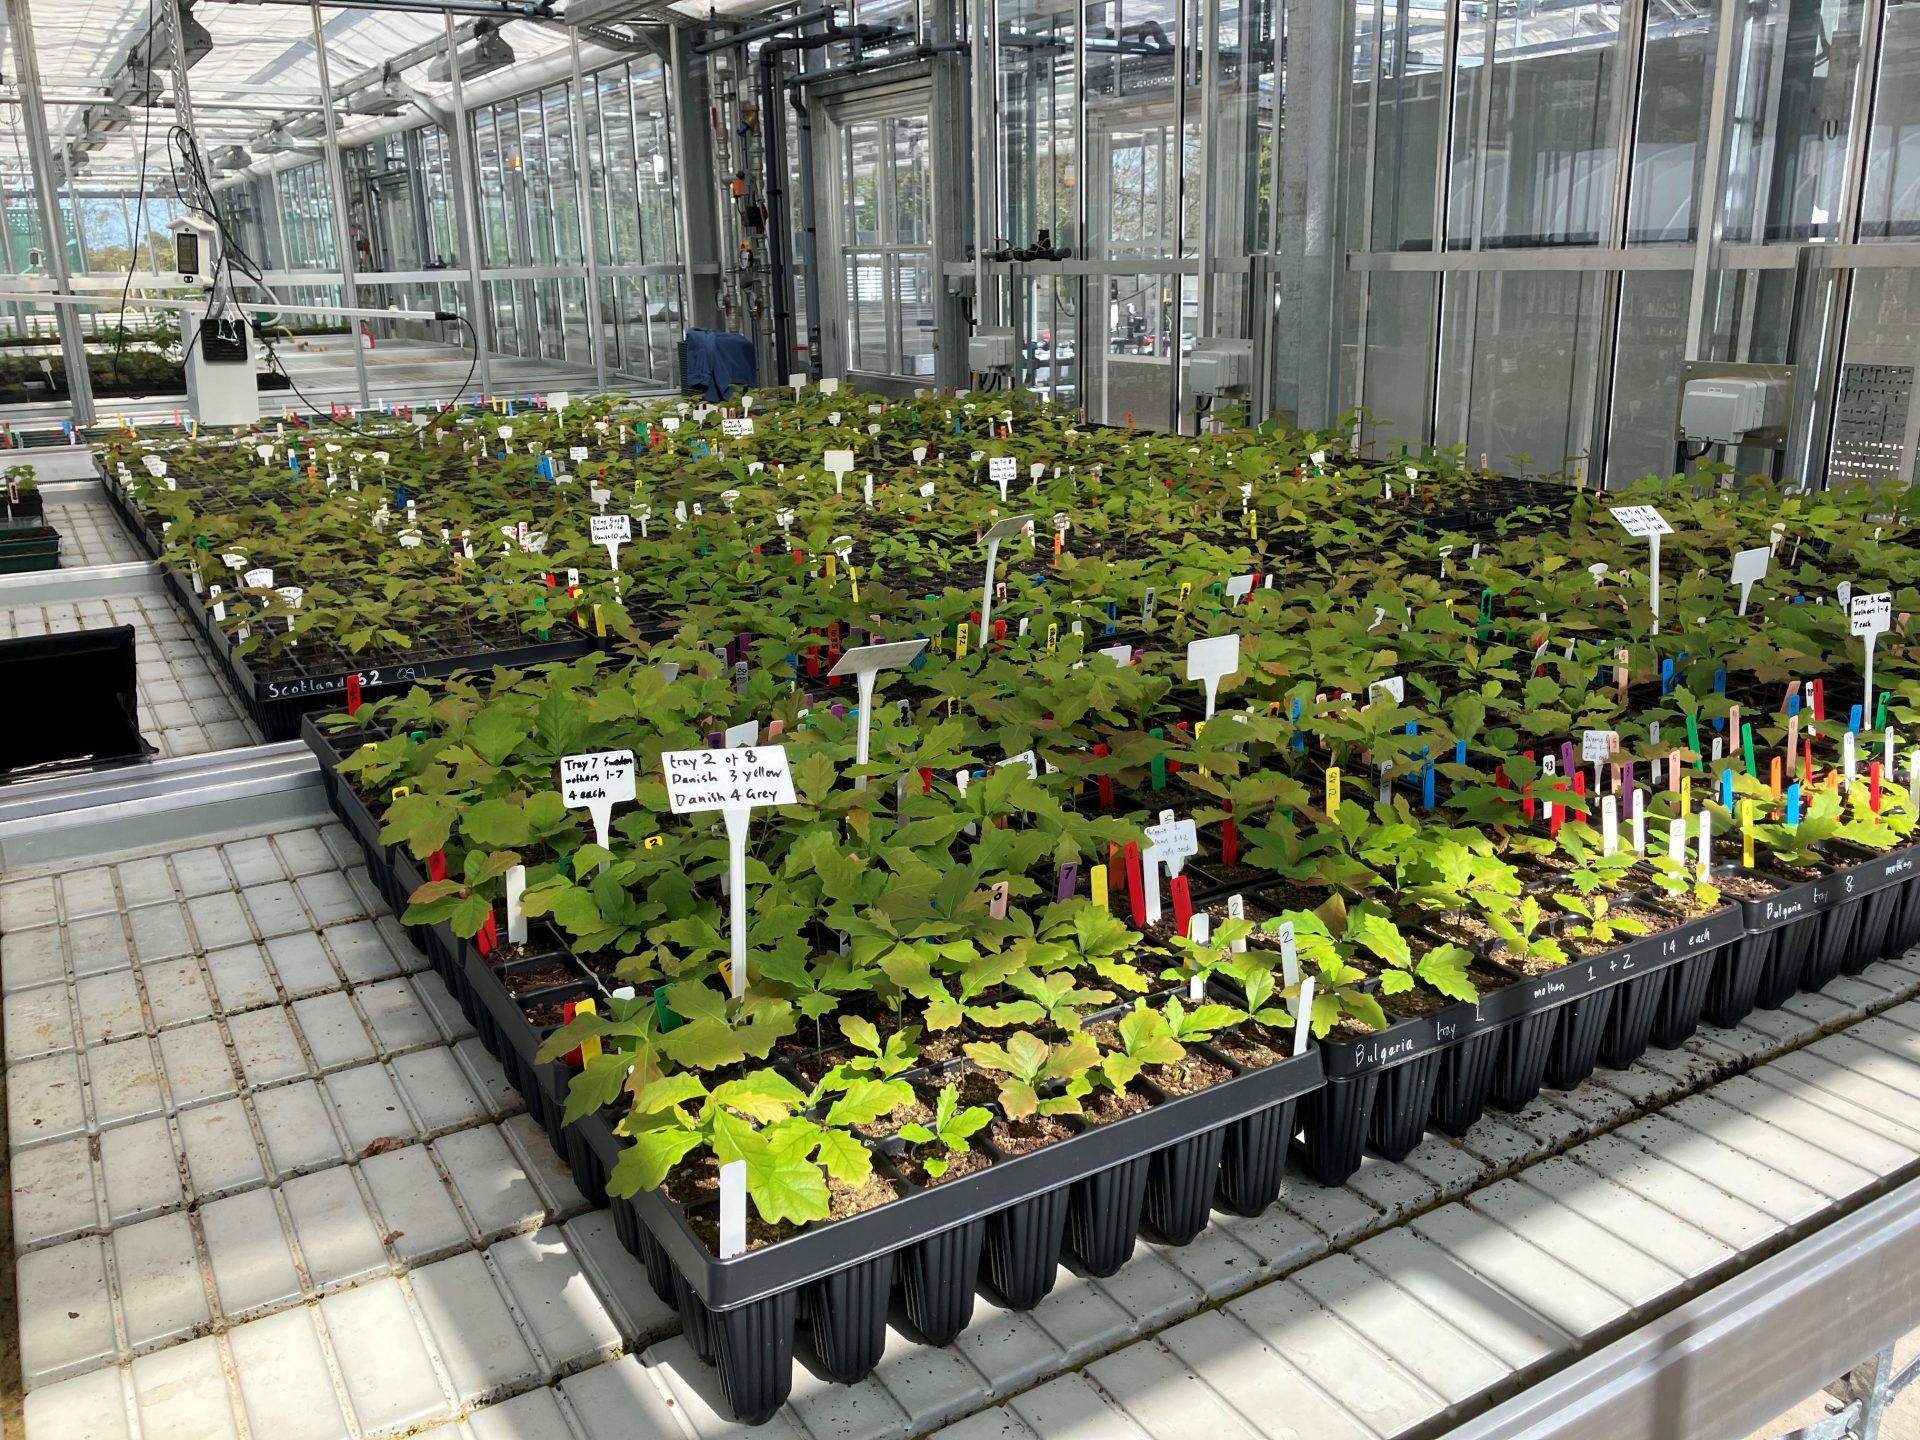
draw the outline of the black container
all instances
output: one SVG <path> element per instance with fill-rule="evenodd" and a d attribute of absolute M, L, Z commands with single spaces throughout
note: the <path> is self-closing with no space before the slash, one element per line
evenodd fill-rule
<path fill-rule="evenodd" d="M 1471 1035 L 1441 1053 L 1429 1116 L 1430 1123 L 1445 1134 L 1459 1138 L 1482 1117 L 1484 1111 L 1501 1042 L 1499 1029 L 1487 1029 Z"/>
<path fill-rule="evenodd" d="M 1645 973 L 1615 988 L 1613 1003 L 1599 1047 L 1598 1063 L 1610 1069 L 1626 1069 L 1638 1060 L 1649 1044 L 1652 1028 L 1673 968 Z"/>
<path fill-rule="evenodd" d="M 1739 1024 L 1754 1008 L 1761 977 L 1771 955 L 1776 931 L 1749 932 L 1720 952 L 1710 975 L 1701 1013 L 1705 1023 L 1725 1028 Z"/>
<path fill-rule="evenodd" d="M 1245 1216 L 1257 1216 L 1277 1199 L 1282 1183 L 1286 1159 L 1297 1129 L 1298 1103 L 1291 1100 L 1265 1108 L 1225 1127 L 1216 1202 L 1224 1208 Z"/>
<path fill-rule="evenodd" d="M 1543 1076 L 1544 1085 L 1565 1091 L 1574 1088 L 1590 1077 L 1596 1065 L 1603 1037 L 1620 987 L 1613 986 L 1585 995 L 1557 1009 L 1557 1027 Z"/>
<path fill-rule="evenodd" d="M 1064 1245 L 1090 1275 L 1102 1278 L 1115 1274 L 1133 1254 L 1145 1197 L 1150 1157 L 1143 1156 L 1080 1180 L 1070 1188 Z"/>

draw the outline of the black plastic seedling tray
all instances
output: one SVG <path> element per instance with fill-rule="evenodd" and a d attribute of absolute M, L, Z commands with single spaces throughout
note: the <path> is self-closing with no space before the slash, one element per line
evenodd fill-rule
<path fill-rule="evenodd" d="M 1616 1029 L 1616 1011 L 1624 998 L 1637 1012 L 1655 1005 L 1673 971 L 1710 972 L 1715 955 L 1744 935 L 1740 908 L 1730 904 L 1717 911 L 1537 977 L 1522 977 L 1477 999 L 1393 1024 L 1388 1030 L 1359 1040 L 1322 1042 L 1329 1083 L 1304 1102 L 1302 1124 L 1307 1169 L 1323 1183 L 1342 1184 L 1357 1170 L 1368 1144 L 1389 1159 L 1403 1158 L 1418 1144 L 1429 1123 L 1451 1134 L 1462 1134 L 1489 1104 L 1515 1110 L 1530 1102 L 1544 1085 L 1568 1089 L 1589 1077 L 1611 1038 L 1610 1062 L 1630 1063 L 1646 1045 L 1640 1012 Z"/>
<path fill-rule="evenodd" d="M 1143 1225 L 1172 1243 L 1188 1243 L 1209 1224 L 1214 1203 L 1256 1214 L 1277 1197 L 1297 1106 L 1325 1081 L 1317 1046 L 1263 1068 L 1240 1070 L 1229 1080 L 1186 1096 L 1166 1096 L 1136 1116 L 1082 1128 L 1066 1139 L 937 1186 L 913 1189 L 891 1204 L 828 1223 L 731 1259 L 716 1258 L 689 1223 L 689 1210 L 652 1191 L 610 1201 L 605 1186 L 625 1142 L 605 1112 L 560 1125 L 570 1073 L 563 1064 L 535 1064 L 534 1055 L 548 1032 L 533 1026 L 491 962 L 442 924 L 408 931 L 460 1002 L 590 1199 L 614 1207 L 617 1234 L 643 1264 L 651 1289 L 678 1308 L 695 1352 L 714 1363 L 735 1416 L 752 1424 L 769 1418 L 790 1392 L 795 1319 L 804 1309 L 822 1366 L 837 1380 L 858 1381 L 880 1360 L 891 1293 L 898 1283 L 910 1321 L 930 1343 L 947 1343 L 971 1321 L 976 1286 L 985 1283 L 1012 1309 L 1030 1308 L 1050 1293 L 1064 1251 L 1093 1273 L 1112 1273 L 1130 1256 Z M 321 761 L 329 799 L 357 839 L 389 903 L 399 910 L 425 877 L 404 850 L 380 843 L 377 824 L 335 766 L 371 733 L 324 735 L 309 716 L 301 735 Z M 535 933 L 528 956 L 567 956 L 557 938 Z M 901 1179 L 883 1150 L 875 1167 Z"/>

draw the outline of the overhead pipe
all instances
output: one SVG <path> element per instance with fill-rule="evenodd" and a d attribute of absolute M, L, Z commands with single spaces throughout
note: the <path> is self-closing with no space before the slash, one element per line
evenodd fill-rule
<path fill-rule="evenodd" d="M 833 20 L 835 12 L 831 7 L 822 7 L 729 33 L 724 36 L 698 42 L 692 48 L 694 53 L 704 55 L 759 40 L 782 35 L 796 27 Z"/>

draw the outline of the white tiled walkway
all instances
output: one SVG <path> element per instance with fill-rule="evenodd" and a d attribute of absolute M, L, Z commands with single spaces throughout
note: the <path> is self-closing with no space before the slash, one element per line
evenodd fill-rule
<path fill-rule="evenodd" d="M 0 955 L 22 1362 L 29 1438 L 385 1436 L 474 1413 L 472 1435 L 538 1434 L 518 1420 L 556 1402 L 545 1386 L 672 1331 L 672 1314 L 651 1300 L 629 1311 L 614 1300 L 609 1273 L 638 1277 L 604 1213 L 590 1211 L 441 986 L 384 911 L 341 832 L 331 827 L 255 836 L 0 885 Z M 587 1383 L 581 1414 L 592 1409 L 611 1377 Z M 488 1402 L 537 1389 L 489 1420 Z"/>
<path fill-rule="evenodd" d="M 142 735 L 166 758 L 198 754 L 255 744 L 260 737 L 216 669 L 203 643 L 165 595 L 125 595 L 95 600 L 17 605 L 0 610 L 0 639 L 131 625 L 135 631 L 138 719 Z"/>

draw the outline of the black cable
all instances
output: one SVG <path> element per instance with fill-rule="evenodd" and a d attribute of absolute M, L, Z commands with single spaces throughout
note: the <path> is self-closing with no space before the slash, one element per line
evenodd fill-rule
<path fill-rule="evenodd" d="M 146 230 L 145 199 L 153 104 L 152 85 L 152 68 L 153 34 L 156 21 L 154 0 L 149 0 L 148 25 L 145 41 L 145 73 L 141 95 L 144 109 L 142 141 L 136 204 L 137 226 L 142 233 Z M 119 310 L 118 333 L 113 354 L 113 384 L 120 384 L 120 364 L 126 345 L 126 312 L 139 251 L 139 238 L 130 226 L 128 267 Z"/>
<path fill-rule="evenodd" d="M 466 316 L 451 311 L 435 311 L 432 317 L 435 321 L 454 321 L 464 325 L 470 337 L 472 356 L 467 374 L 446 410 L 435 412 L 428 425 L 422 428 L 422 434 L 438 425 L 443 417 L 457 413 L 461 398 L 472 381 L 477 369 L 479 343 L 476 329 Z M 259 337 L 269 365 L 288 382 L 289 387 L 311 413 L 318 415 L 337 427 L 359 434 L 358 427 L 339 420 L 329 410 L 323 411 L 300 390 L 268 339 L 264 327 L 255 325 L 254 330 Z"/>

